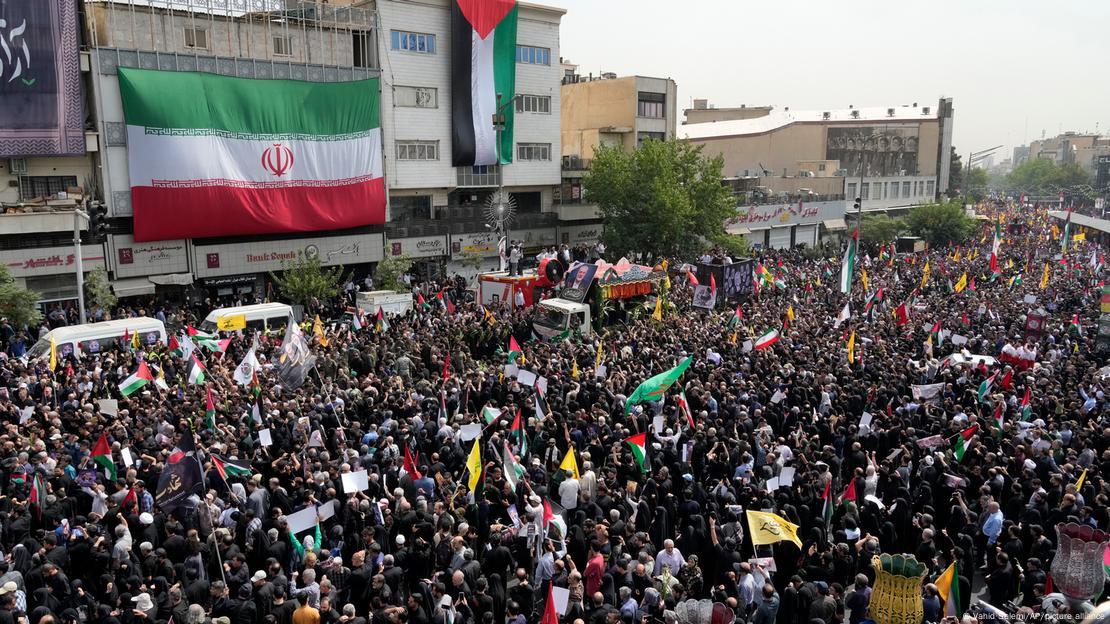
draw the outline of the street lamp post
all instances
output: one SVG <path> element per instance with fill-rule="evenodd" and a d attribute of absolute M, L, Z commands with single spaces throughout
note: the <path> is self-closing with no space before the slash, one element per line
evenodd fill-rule
<path fill-rule="evenodd" d="M 498 182 L 497 197 L 498 203 L 496 221 L 499 239 L 499 247 L 504 249 L 503 254 L 506 264 L 509 252 L 508 228 L 505 207 L 504 182 L 504 174 L 502 166 L 502 134 L 506 125 L 506 117 L 504 112 L 507 107 L 513 105 L 519 94 L 515 94 L 506 102 L 502 104 L 502 94 L 497 92 L 496 97 L 497 107 L 493 115 L 492 120 L 496 135 L 496 149 L 498 172 Z"/>

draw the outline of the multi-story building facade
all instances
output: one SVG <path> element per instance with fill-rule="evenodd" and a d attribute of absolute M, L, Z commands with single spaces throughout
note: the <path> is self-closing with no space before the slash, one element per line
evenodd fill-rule
<path fill-rule="evenodd" d="M 703 99 L 688 118 L 700 121 L 681 125 L 678 138 L 704 147 L 706 155 L 722 155 L 726 180 L 736 189 L 743 216 L 729 231 L 747 236 L 752 244 L 774 247 L 810 244 L 846 229 L 845 210 L 859 196 L 864 211 L 901 211 L 915 204 L 933 201 L 947 191 L 953 114 L 951 99 L 941 99 L 937 105 L 805 111 L 774 110 L 767 107 L 711 109 Z"/>
<path fill-rule="evenodd" d="M 562 182 L 557 201 L 561 207 L 561 219 L 585 219 L 589 221 L 573 227 L 574 234 L 563 237 L 563 241 L 571 245 L 592 243 L 600 236 L 601 228 L 597 205 L 590 202 L 582 188 L 582 178 L 589 166 L 595 150 L 600 146 L 617 146 L 629 153 L 647 140 L 672 140 L 675 136 L 677 120 L 676 106 L 677 88 L 675 81 L 669 78 L 638 76 L 619 77 L 606 72 L 597 77 L 580 75 L 575 65 L 564 61 L 561 92 Z"/>
<path fill-rule="evenodd" d="M 0 200 L 8 213 L 0 223 L 0 253 L 18 278 L 53 301 L 76 298 L 72 245 L 73 199 L 100 199 L 108 206 L 109 234 L 103 244 L 84 238 L 85 270 L 105 266 L 117 294 L 251 298 L 269 291 L 269 274 L 303 250 L 318 253 L 325 264 L 343 265 L 355 280 L 371 273 L 383 257 L 409 255 L 426 274 L 496 265 L 497 247 L 486 224 L 484 208 L 489 195 L 501 185 L 515 201 L 516 218 L 508 224 L 510 238 L 525 241 L 526 251 L 558 242 L 560 221 L 554 197 L 560 181 L 559 86 L 562 71 L 558 68 L 560 10 L 521 2 L 518 21 L 517 86 L 513 163 L 500 167 L 458 169 L 451 164 L 451 0 L 379 0 L 371 2 L 272 0 L 173 0 L 151 3 L 140 0 L 85 0 L 78 5 L 83 104 L 88 113 L 87 155 L 2 160 Z M 134 242 L 126 130 L 117 69 L 122 67 L 211 73 L 249 78 L 334 82 L 380 77 L 382 153 L 387 196 L 386 223 L 343 230 L 144 242 Z M 42 206 L 7 207 L 38 196 Z"/>
<path fill-rule="evenodd" d="M 1026 146 L 1014 147 L 1014 167 L 1027 160 L 1046 159 L 1059 165 L 1070 164 L 1077 164 L 1092 176 L 1096 175 L 1099 157 L 1110 156 L 1110 137 L 1105 137 L 1095 133 L 1067 132 L 1054 137 L 1044 138 L 1032 141 Z"/>

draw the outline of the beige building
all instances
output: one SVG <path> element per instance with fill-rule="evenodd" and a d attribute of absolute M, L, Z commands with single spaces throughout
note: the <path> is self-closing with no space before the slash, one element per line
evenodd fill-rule
<path fill-rule="evenodd" d="M 1026 160 L 1037 159 L 1048 159 L 1059 165 L 1072 163 L 1079 164 L 1090 176 L 1095 173 L 1098 157 L 1110 155 L 1110 138 L 1092 133 L 1067 132 L 1057 136 L 1033 141 L 1026 147 L 1015 149 L 1015 166 Z"/>
<path fill-rule="evenodd" d="M 865 210 L 884 210 L 930 201 L 947 190 L 952 124 L 951 99 L 943 99 L 936 105 L 796 111 L 766 107 L 713 109 L 700 100 L 687 115 L 688 121 L 679 128 L 679 138 L 704 147 L 708 155 L 722 155 L 725 161 L 724 170 L 726 178 L 751 181 L 747 188 L 759 188 L 755 194 L 774 198 L 840 195 L 849 199 L 862 197 Z"/>
<path fill-rule="evenodd" d="M 648 139 L 666 140 L 675 138 L 677 119 L 677 87 L 673 79 L 638 76 L 617 77 L 612 74 L 603 74 L 600 78 L 584 77 L 572 72 L 565 75 L 561 89 L 562 106 L 561 117 L 562 155 L 588 160 L 599 145 L 619 145 L 629 152 Z"/>

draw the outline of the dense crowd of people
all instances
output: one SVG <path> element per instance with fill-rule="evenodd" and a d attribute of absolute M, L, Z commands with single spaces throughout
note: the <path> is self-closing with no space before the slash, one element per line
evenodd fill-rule
<path fill-rule="evenodd" d="M 690 599 L 722 603 L 731 621 L 761 624 L 856 624 L 869 619 L 877 554 L 910 554 L 927 569 L 921 591 L 925 622 L 942 621 L 945 595 L 962 615 L 979 599 L 1036 614 L 1048 592 L 1059 522 L 1108 530 L 1110 452 L 1105 355 L 1096 349 L 1101 250 L 1075 242 L 1064 256 L 1043 211 L 995 208 L 1005 231 L 996 275 L 988 268 L 993 228 L 985 226 L 968 246 L 896 255 L 888 245 L 860 249 L 850 298 L 839 290 L 841 257 L 797 250 L 767 252 L 754 261 L 771 275 L 750 295 L 709 312 L 692 308 L 688 275 L 674 275 L 660 322 L 650 308 L 591 336 L 552 341 L 534 340 L 527 309 L 484 309 L 433 283 L 415 286 L 420 304 L 406 316 L 329 324 L 310 342 L 316 365 L 296 390 L 278 380 L 283 332 L 233 332 L 225 352 L 196 350 L 206 369 L 204 383 L 190 383 L 190 362 L 160 345 L 63 358 L 52 371 L 47 357 L 25 361 L 15 339 L 40 330 L 6 326 L 0 388 L 0 492 L 0 624 L 376 624 L 380 622 L 518 624 L 544 621 L 552 600 L 563 623 L 679 622 Z M 162 504 L 161 475 L 185 455 L 204 466 L 195 496 L 169 510 Z M 799 542 L 753 545 L 745 513 L 767 511 L 798 525 Z M 691 367 L 658 401 L 624 405 L 637 385 L 690 357 Z M 125 397 L 118 387 L 142 362 L 164 380 Z M 246 384 L 233 379 L 238 364 L 255 343 L 261 370 Z M 195 325 L 207 310 L 157 310 L 181 325 Z M 957 561 L 959 594 L 938 590 L 936 580 Z M 91 454 L 102 434 L 108 443 L 115 480 Z M 750 341 L 770 329 L 780 329 L 780 341 L 760 350 Z M 646 432 L 644 467 L 627 438 Z M 341 319 L 344 301 L 319 310 L 324 319 Z M 1044 314 L 1041 331 L 1027 331 L 1029 314 Z M 156 314 L 123 305 L 114 315 Z M 316 507 L 309 526 L 297 512 Z M 365 484 L 346 476 L 366 470 Z"/>

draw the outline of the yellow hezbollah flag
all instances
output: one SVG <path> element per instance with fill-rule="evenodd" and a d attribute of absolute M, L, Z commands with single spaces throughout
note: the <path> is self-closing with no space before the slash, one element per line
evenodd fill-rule
<path fill-rule="evenodd" d="M 58 362 L 57 357 L 57 348 L 55 338 L 51 335 L 50 342 L 50 353 L 49 366 L 51 371 L 54 371 L 57 367 Z"/>
<path fill-rule="evenodd" d="M 653 319 L 660 321 L 662 320 L 662 296 L 658 296 L 657 299 L 654 311 L 652 315 Z"/>
<path fill-rule="evenodd" d="M 315 317 L 313 324 L 313 335 L 317 338 L 320 345 L 324 346 L 328 346 L 328 341 L 324 335 L 322 322 L 318 314 Z"/>
<path fill-rule="evenodd" d="M 865 269 L 861 269 L 861 279 L 862 283 L 865 293 L 869 290 L 869 282 L 868 275 Z"/>
<path fill-rule="evenodd" d="M 596 355 L 595 362 L 595 369 L 601 365 L 603 359 L 602 342 L 599 338 Z"/>
<path fill-rule="evenodd" d="M 1049 264 L 1046 262 L 1044 266 L 1043 274 L 1040 286 L 1042 290 L 1047 288 L 1049 280 L 1050 271 Z"/>
<path fill-rule="evenodd" d="M 922 279 L 920 285 L 921 288 L 924 288 L 928 282 L 930 273 L 929 261 L 927 260 L 925 265 L 923 269 L 923 274 Z"/>
<path fill-rule="evenodd" d="M 789 305 L 786 314 L 789 321 L 793 322 L 795 318 L 795 314 L 791 305 L 790 307 Z"/>
<path fill-rule="evenodd" d="M 245 329 L 246 325 L 246 320 L 245 315 L 221 316 L 217 321 L 217 328 L 221 331 L 233 331 Z"/>
<path fill-rule="evenodd" d="M 574 447 L 569 448 L 565 457 L 560 465 L 560 469 L 570 471 L 575 479 L 580 479 L 580 474 L 573 448 Z"/>
<path fill-rule="evenodd" d="M 847 348 L 848 360 L 850 364 L 854 363 L 855 358 L 854 355 L 855 339 L 856 335 L 853 330 L 847 343 Z"/>
<path fill-rule="evenodd" d="M 791 541 L 801 548 L 802 544 L 797 535 L 798 526 L 789 522 L 777 514 L 747 510 L 746 516 L 750 534 L 754 545 L 763 545 L 776 543 L 782 541 Z"/>
<path fill-rule="evenodd" d="M 1081 489 L 1085 481 L 1087 474 L 1087 469 L 1086 468 L 1078 479 L 1075 485 L 1077 492 Z"/>
<path fill-rule="evenodd" d="M 1085 241 L 1085 232 L 1081 232 L 1074 235 L 1073 234 L 1072 240 L 1075 241 Z"/>
<path fill-rule="evenodd" d="M 954 288 L 955 292 L 958 293 L 962 292 L 967 286 L 968 280 L 966 272 L 964 272 L 956 284 Z"/>
<path fill-rule="evenodd" d="M 573 379 L 578 379 L 579 376 L 578 369 L 576 361 L 572 361 L 572 369 L 571 374 Z"/>
<path fill-rule="evenodd" d="M 480 435 L 475 439 L 466 462 L 466 467 L 469 473 L 468 487 L 472 492 L 479 483 L 482 473 L 482 466 L 480 446 L 481 446 L 481 438 Z"/>

